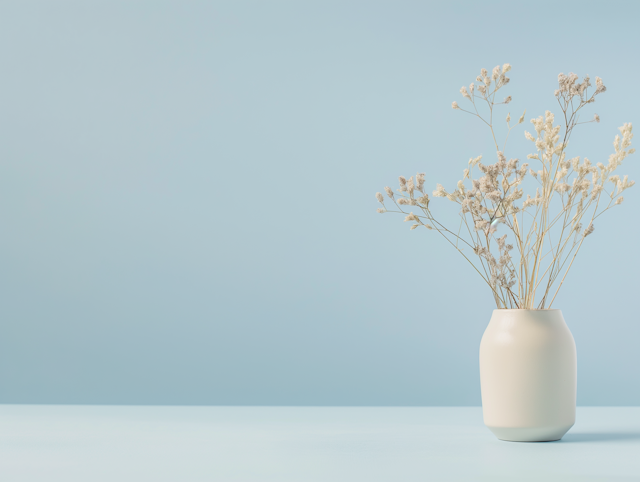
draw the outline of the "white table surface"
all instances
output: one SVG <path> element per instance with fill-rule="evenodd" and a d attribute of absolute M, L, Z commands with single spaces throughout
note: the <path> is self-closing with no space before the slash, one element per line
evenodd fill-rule
<path fill-rule="evenodd" d="M 483 425 L 479 407 L 406 407 L 201 407 L 0 405 L 0 482 L 63 482 L 192 481 L 239 482 L 250 481 L 304 482 L 308 481 L 355 482 L 392 481 L 396 482 L 501 481 L 621 482 L 640 481 L 640 407 L 579 407 L 576 426 L 560 441 L 547 443 L 517 443 L 498 441 Z"/>

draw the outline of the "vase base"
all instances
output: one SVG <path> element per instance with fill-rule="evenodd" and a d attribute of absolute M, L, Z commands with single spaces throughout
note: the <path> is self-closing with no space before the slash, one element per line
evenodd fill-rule
<path fill-rule="evenodd" d="M 552 427 L 495 427 L 487 426 L 497 438 L 504 441 L 519 442 L 547 442 L 560 440 L 574 424 L 569 425 Z"/>

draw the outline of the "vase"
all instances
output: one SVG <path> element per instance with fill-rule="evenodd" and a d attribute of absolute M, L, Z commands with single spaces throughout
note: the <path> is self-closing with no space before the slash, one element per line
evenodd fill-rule
<path fill-rule="evenodd" d="M 559 309 L 539 310 L 495 309 L 482 338 L 480 346 L 480 367 L 481 391 L 484 423 L 501 441 L 538 442 L 559 440 L 575 423 L 577 368 L 575 341 Z"/>

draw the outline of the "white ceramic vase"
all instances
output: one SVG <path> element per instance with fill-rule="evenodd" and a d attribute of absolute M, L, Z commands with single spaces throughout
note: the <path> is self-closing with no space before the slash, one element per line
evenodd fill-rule
<path fill-rule="evenodd" d="M 481 388 L 484 423 L 499 439 L 509 441 L 530 442 L 559 440 L 573 425 L 575 421 L 577 370 L 575 342 L 560 310 L 536 310 L 496 309 L 483 336 L 480 347 L 480 366 Z"/>

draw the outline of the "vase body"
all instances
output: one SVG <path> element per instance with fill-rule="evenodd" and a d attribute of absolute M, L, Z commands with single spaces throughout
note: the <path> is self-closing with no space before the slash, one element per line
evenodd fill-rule
<path fill-rule="evenodd" d="M 484 424 L 501 440 L 527 442 L 559 440 L 575 423 L 577 366 L 575 342 L 560 310 L 526 310 L 496 309 L 482 338 L 480 349 L 480 372 Z"/>

